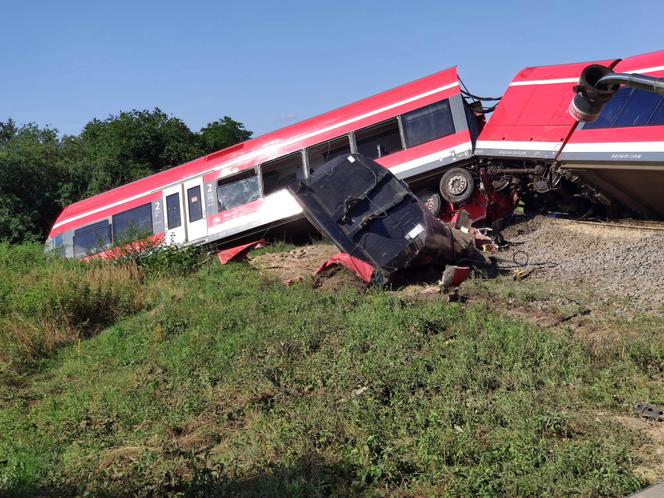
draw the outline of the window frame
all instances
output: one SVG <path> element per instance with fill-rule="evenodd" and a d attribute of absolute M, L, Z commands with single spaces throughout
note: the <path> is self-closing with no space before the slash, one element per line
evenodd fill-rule
<path fill-rule="evenodd" d="M 310 154 L 312 150 L 335 141 L 339 141 L 343 139 L 347 140 L 348 146 L 348 154 L 353 153 L 354 143 L 354 132 L 349 132 L 315 144 L 309 146 L 304 149 L 307 156 L 307 168 L 311 174 L 311 154 Z M 326 163 L 335 157 L 343 153 L 339 153 L 325 159 L 321 165 Z"/>
<path fill-rule="evenodd" d="M 112 215 L 112 239 L 113 243 L 118 243 L 119 240 L 116 228 L 117 227 L 116 218 L 120 216 L 142 208 L 148 208 L 149 214 L 150 223 L 149 230 L 149 235 L 154 235 L 154 222 L 152 210 L 152 202 L 150 202 L 141 205 Z"/>
<path fill-rule="evenodd" d="M 97 253 L 112 245 L 112 228 L 111 223 L 108 218 L 107 218 L 91 223 L 83 227 L 74 230 L 72 241 L 73 243 L 73 249 L 74 257 L 79 257 Z M 94 248 L 85 248 L 84 252 L 78 251 L 77 238 L 90 232 L 97 230 L 97 228 L 102 228 L 107 230 L 108 234 L 108 241 L 101 245 L 97 244 Z"/>
<path fill-rule="evenodd" d="M 403 139 L 405 147 L 404 151 L 443 138 L 454 135 L 457 131 L 452 110 L 452 105 L 449 97 L 432 103 L 413 109 L 400 115 L 400 125 L 403 132 Z M 449 117 L 448 124 L 451 125 L 451 132 L 441 135 L 437 135 L 432 138 L 413 144 L 409 144 L 407 125 L 408 125 L 407 118 L 408 114 L 413 114 L 438 105 L 442 105 L 445 104 L 447 108 L 445 112 Z M 438 112 L 436 111 L 432 111 L 431 113 Z"/>
<path fill-rule="evenodd" d="M 358 134 L 369 133 L 376 129 L 384 126 L 393 121 L 396 123 L 399 140 L 400 150 L 388 151 L 387 154 L 378 157 L 368 156 L 374 159 L 378 159 L 406 150 L 404 143 L 404 137 L 400 117 L 402 115 L 397 115 L 382 120 L 354 131 L 353 134 L 357 153 L 361 153 L 359 141 L 364 140 L 364 138 L 358 139 Z M 369 140 L 374 140 L 377 138 L 375 137 Z"/>
<path fill-rule="evenodd" d="M 215 188 L 217 200 L 217 212 L 220 213 L 255 201 L 264 198 L 262 177 L 260 165 L 254 166 L 256 167 L 246 169 L 225 177 L 216 179 Z M 226 207 L 221 204 L 222 198 L 219 194 L 219 186 L 232 184 L 252 177 L 256 177 L 257 187 L 257 197 L 248 201 L 230 207 Z M 248 178 L 241 178 L 245 176 Z"/>
<path fill-rule="evenodd" d="M 203 219 L 204 218 L 203 207 L 203 202 L 201 185 L 195 185 L 191 187 L 186 189 L 187 209 L 187 215 L 188 223 L 194 223 Z M 192 220 L 192 203 L 190 193 L 193 189 L 198 189 L 198 202 L 196 203 L 198 207 L 196 213 L 199 216 Z"/>
<path fill-rule="evenodd" d="M 612 103 L 617 102 L 612 100 L 607 103 L 602 110 L 596 121 L 583 123 L 581 130 L 617 129 L 632 128 L 640 128 L 654 126 L 664 126 L 664 119 L 659 123 L 652 123 L 653 118 L 655 118 L 660 110 L 664 108 L 664 96 L 659 96 L 659 102 L 653 108 L 644 124 L 633 124 L 635 119 L 633 116 L 630 124 L 623 124 L 619 126 L 617 124 L 627 109 L 631 112 L 637 109 L 630 109 L 630 103 L 635 96 L 642 97 L 646 93 L 650 93 L 645 90 L 633 88 L 623 87 L 617 91 L 627 95 L 623 102 L 617 100 L 619 108 L 610 121 L 602 118 L 604 113 L 613 111 Z M 607 122 L 603 125 L 603 120 Z M 617 95 L 612 98 L 615 99 Z"/>
<path fill-rule="evenodd" d="M 261 181 L 261 197 L 264 197 L 283 189 L 284 187 L 277 188 L 268 192 L 265 185 L 266 167 L 269 168 L 275 163 L 297 155 L 300 157 L 300 163 L 296 173 L 296 180 L 308 178 L 309 174 L 308 158 L 305 153 L 305 149 L 301 149 L 296 151 L 265 161 L 259 165 L 259 174 Z M 279 167 L 275 169 L 271 169 L 266 173 L 268 174 L 274 171 L 279 171 Z M 301 173 L 300 177 L 297 173 Z"/>
<path fill-rule="evenodd" d="M 166 226 L 167 230 L 171 230 L 179 228 L 182 226 L 182 209 L 180 199 L 180 191 L 171 193 L 165 197 L 166 222 Z M 171 210 L 169 204 L 169 200 L 175 197 L 177 197 L 176 205 L 177 209 L 178 219 L 178 223 L 175 225 L 171 225 Z"/>

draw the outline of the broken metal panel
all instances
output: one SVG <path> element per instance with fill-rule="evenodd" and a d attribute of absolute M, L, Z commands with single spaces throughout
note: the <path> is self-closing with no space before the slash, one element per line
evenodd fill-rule
<path fill-rule="evenodd" d="M 263 239 L 223 250 L 218 253 L 218 258 L 221 265 L 224 265 L 231 261 L 240 259 L 245 257 L 250 251 L 264 247 L 267 242 Z"/>
<path fill-rule="evenodd" d="M 318 168 L 309 178 L 288 187 L 301 205 L 309 221 L 334 242 L 342 251 L 371 265 L 387 279 L 394 273 L 410 266 L 428 263 L 454 263 L 487 264 L 487 259 L 476 249 L 474 234 L 451 228 L 435 218 L 402 181 L 377 163 L 361 155 L 353 154 L 335 158 Z"/>
<path fill-rule="evenodd" d="M 365 283 L 369 284 L 371 282 L 374 272 L 373 266 L 348 254 L 342 253 L 337 253 L 330 258 L 318 268 L 315 274 L 318 275 L 322 273 L 329 268 L 338 265 L 344 267 L 354 274 Z"/>

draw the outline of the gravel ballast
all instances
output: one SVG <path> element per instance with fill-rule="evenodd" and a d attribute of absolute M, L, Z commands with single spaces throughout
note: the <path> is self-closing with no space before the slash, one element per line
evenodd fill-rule
<path fill-rule="evenodd" d="M 568 220 L 539 216 L 534 218 L 515 222 L 503 230 L 503 235 L 510 244 L 506 250 L 499 253 L 499 264 L 506 266 L 514 265 L 513 257 L 518 263 L 529 262 L 521 269 L 525 271 L 534 270 L 527 278 L 552 282 L 573 283 L 588 286 L 596 290 L 609 301 L 625 300 L 633 302 L 645 311 L 661 311 L 664 303 L 664 232 L 627 227 L 628 222 L 604 225 L 576 223 Z"/>

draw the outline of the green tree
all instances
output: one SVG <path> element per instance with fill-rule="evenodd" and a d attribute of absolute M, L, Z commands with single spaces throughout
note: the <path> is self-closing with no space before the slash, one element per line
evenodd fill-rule
<path fill-rule="evenodd" d="M 199 133 L 201 146 L 203 154 L 208 154 L 231 146 L 249 139 L 252 135 L 251 131 L 246 130 L 243 124 L 225 115 L 223 119 L 208 123 L 206 127 L 202 128 Z"/>
<path fill-rule="evenodd" d="M 94 119 L 86 125 L 77 140 L 72 140 L 67 146 L 78 149 L 78 160 L 71 163 L 71 171 L 74 177 L 87 181 L 85 195 L 92 195 L 193 159 L 201 154 L 196 135 L 179 119 L 168 115 L 159 109 L 123 112 L 103 120 Z"/>
<path fill-rule="evenodd" d="M 66 180 L 66 175 L 61 168 L 61 147 L 56 130 L 48 127 L 41 129 L 32 123 L 18 127 L 11 119 L 6 122 L 0 122 L 0 241 L 18 242 L 24 240 L 43 238 L 50 228 L 50 224 L 60 209 L 59 196 L 60 185 Z"/>

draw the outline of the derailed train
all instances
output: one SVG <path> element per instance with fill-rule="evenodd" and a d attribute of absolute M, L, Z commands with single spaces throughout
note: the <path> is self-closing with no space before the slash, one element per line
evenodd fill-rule
<path fill-rule="evenodd" d="M 544 209 L 580 214 L 593 210 L 612 216 L 628 216 L 658 219 L 664 216 L 664 96 L 643 86 L 597 85 L 599 96 L 593 93 L 593 71 L 582 72 L 592 64 L 608 68 L 599 72 L 636 73 L 651 79 L 664 75 L 664 51 L 629 58 L 523 69 L 517 74 L 498 103 L 490 108 L 465 89 L 454 67 L 327 113 L 67 206 L 56 220 L 46 246 L 69 258 L 113 254 L 113 246 L 123 242 L 131 231 L 167 244 L 223 244 L 259 233 L 302 216 L 302 209 L 285 187 L 305 178 L 335 156 L 359 153 L 374 160 L 410 185 L 411 189 L 443 220 L 452 221 L 462 209 L 475 221 L 493 222 L 511 213 L 520 199 L 528 210 Z M 567 112 L 576 95 L 583 100 L 598 100 L 592 122 L 581 122 L 582 112 Z"/>
<path fill-rule="evenodd" d="M 590 122 L 577 121 L 578 113 L 567 112 L 584 69 L 609 68 L 617 73 L 646 75 L 652 78 L 664 76 L 664 51 L 634 57 L 594 62 L 594 66 L 587 63 L 524 69 L 514 78 L 476 143 L 475 154 L 479 166 L 486 165 L 494 183 L 503 188 L 518 188 L 528 206 L 579 212 L 590 207 L 601 206 L 609 216 L 631 216 L 660 219 L 664 216 L 664 96 L 656 91 L 626 86 L 612 88 L 601 111 Z"/>

